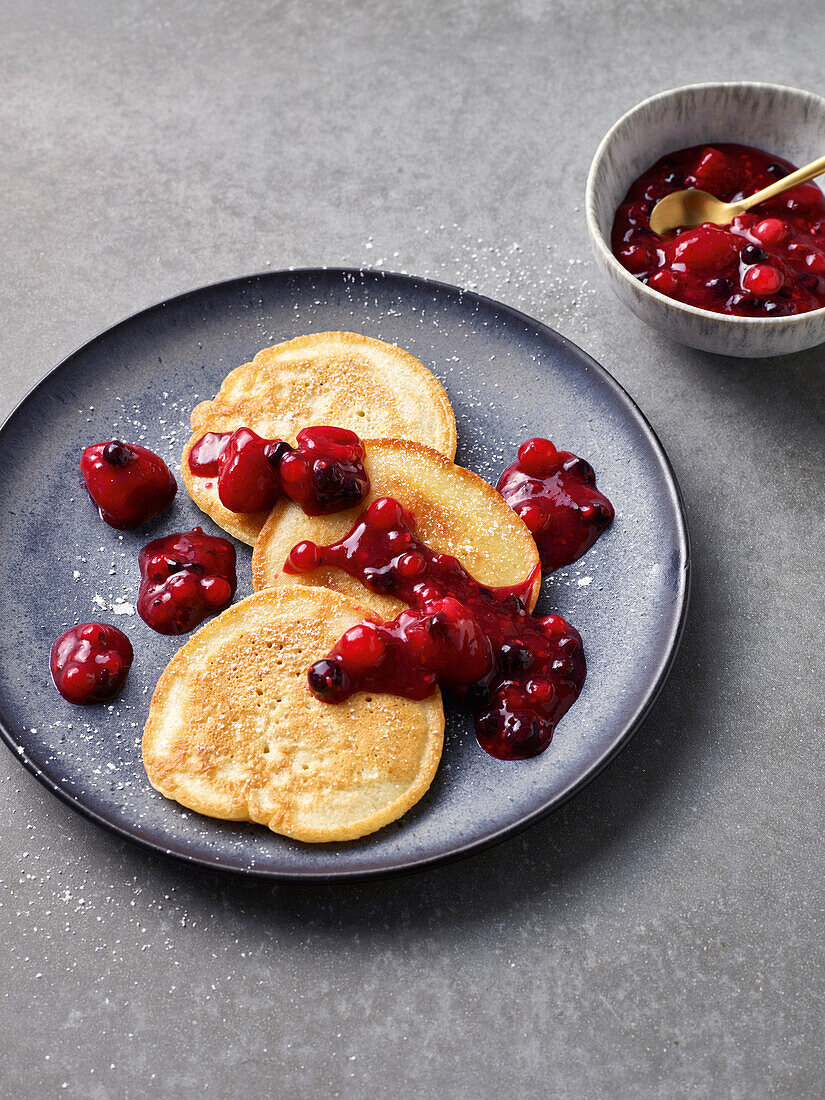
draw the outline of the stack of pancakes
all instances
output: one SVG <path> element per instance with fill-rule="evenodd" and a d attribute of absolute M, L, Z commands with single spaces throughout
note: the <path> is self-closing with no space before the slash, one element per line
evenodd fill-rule
<path fill-rule="evenodd" d="M 191 416 L 193 435 L 183 452 L 183 479 L 193 500 L 223 529 L 252 547 L 253 595 L 224 611 L 192 637 L 172 659 L 155 689 L 143 741 L 143 760 L 151 783 L 165 796 L 210 817 L 262 823 L 276 832 L 308 843 L 360 838 L 399 817 L 425 794 L 437 769 L 443 745 L 444 713 L 439 692 L 420 702 L 390 695 L 357 694 L 343 704 L 327 705 L 309 693 L 306 674 L 311 663 L 326 655 L 344 631 L 362 619 L 391 619 L 404 607 L 398 600 L 371 592 L 334 567 L 299 576 L 282 572 L 290 548 L 305 538 L 325 545 L 345 535 L 371 499 L 391 495 L 416 516 L 420 537 L 436 550 L 455 555 L 480 582 L 494 586 L 519 584 L 536 568 L 531 607 L 539 590 L 538 553 L 530 532 L 493 487 L 455 462 L 456 420 L 443 386 L 423 364 L 400 348 L 353 333 L 332 332 L 305 336 L 262 351 L 227 376 L 214 400 L 198 404 Z M 207 432 L 228 432 L 245 425 L 266 438 L 294 440 L 299 429 L 313 424 L 348 427 L 363 439 L 371 493 L 356 509 L 312 518 L 285 498 L 269 514 L 231 513 L 219 501 L 216 478 L 193 477 L 187 462 L 190 447 Z"/>

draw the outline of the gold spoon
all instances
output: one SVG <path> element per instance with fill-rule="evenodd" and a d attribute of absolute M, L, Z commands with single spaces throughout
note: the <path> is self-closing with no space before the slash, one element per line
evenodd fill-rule
<path fill-rule="evenodd" d="M 681 227 L 692 227 L 707 223 L 723 226 L 728 224 L 738 215 L 765 201 L 774 197 L 797 185 L 808 181 L 825 172 L 825 155 L 746 198 L 735 202 L 725 203 L 705 191 L 697 189 L 682 190 L 669 194 L 657 202 L 650 216 L 649 222 L 651 230 L 659 237 Z"/>

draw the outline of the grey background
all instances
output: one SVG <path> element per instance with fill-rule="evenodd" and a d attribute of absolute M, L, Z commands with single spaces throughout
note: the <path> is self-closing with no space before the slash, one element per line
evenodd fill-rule
<path fill-rule="evenodd" d="M 1 1095 L 124 1097 L 208 1095 L 486 1097 L 822 1096 L 823 871 L 822 508 L 823 350 L 775 361 L 728 361 L 675 346 L 637 322 L 598 285 L 583 226 L 582 195 L 589 158 L 613 119 L 647 94 L 694 79 L 771 79 L 824 93 L 825 8 L 812 2 L 556 0 L 552 3 L 3 3 L 0 8 L 0 136 L 3 414 L 52 366 L 98 330 L 161 298 L 222 277 L 289 265 L 366 264 L 435 276 L 496 296 L 554 326 L 601 360 L 642 406 L 671 456 L 686 498 L 694 546 L 693 606 L 682 651 L 664 695 L 632 744 L 582 795 L 524 836 L 464 863 L 407 879 L 340 888 L 253 885 L 164 862 L 100 832 L 45 792 L 3 749 L 0 758 Z"/>

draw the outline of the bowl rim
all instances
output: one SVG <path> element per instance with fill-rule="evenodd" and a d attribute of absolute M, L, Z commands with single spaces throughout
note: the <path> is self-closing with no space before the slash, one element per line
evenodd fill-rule
<path fill-rule="evenodd" d="M 689 91 L 700 89 L 743 88 L 761 92 L 788 92 L 817 102 L 825 116 L 825 97 L 807 90 L 771 82 L 749 81 L 713 81 L 685 84 L 654 94 L 641 101 L 627 111 L 610 127 L 597 148 L 588 171 L 585 194 L 585 216 L 590 238 L 608 266 L 627 286 L 657 307 L 669 308 L 687 315 L 699 318 L 706 322 L 711 319 L 731 328 L 750 326 L 771 329 L 789 328 L 813 320 L 825 321 L 825 307 L 789 316 L 777 317 L 746 317 L 721 313 L 680 302 L 648 287 L 629 272 L 614 255 L 598 225 L 595 210 L 595 175 L 609 147 L 620 128 L 636 114 L 656 102 L 675 98 Z"/>

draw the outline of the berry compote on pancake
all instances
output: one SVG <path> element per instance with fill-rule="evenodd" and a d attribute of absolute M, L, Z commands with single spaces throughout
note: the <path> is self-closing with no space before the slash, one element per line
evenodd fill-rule
<path fill-rule="evenodd" d="M 330 564 L 345 570 L 374 591 L 389 592 L 410 606 L 388 624 L 362 623 L 346 632 L 326 658 L 316 662 L 309 671 L 309 687 L 318 698 L 337 704 L 358 691 L 377 691 L 423 699 L 441 684 L 474 713 L 478 741 L 487 752 L 502 759 L 521 759 L 537 755 L 549 745 L 557 722 L 577 698 L 585 677 L 585 662 L 579 635 L 560 615 L 537 617 L 528 613 L 523 600 L 533 585 L 533 576 L 511 588 L 490 588 L 475 581 L 454 556 L 437 553 L 416 537 L 414 517 L 391 497 L 374 501 L 345 538 L 324 548 L 307 541 L 295 546 L 284 569 L 295 574 Z"/>
<path fill-rule="evenodd" d="M 305 428 L 298 432 L 295 447 L 282 440 L 267 440 L 244 426 L 231 433 L 206 433 L 191 448 L 188 459 L 190 471 L 196 476 L 217 477 L 218 493 L 221 503 L 232 512 L 255 513 L 270 510 L 281 496 L 286 495 L 311 515 L 319 515 L 347 509 L 360 503 L 369 492 L 369 480 L 363 467 L 364 449 L 357 433 L 337 427 L 318 426 Z"/>

